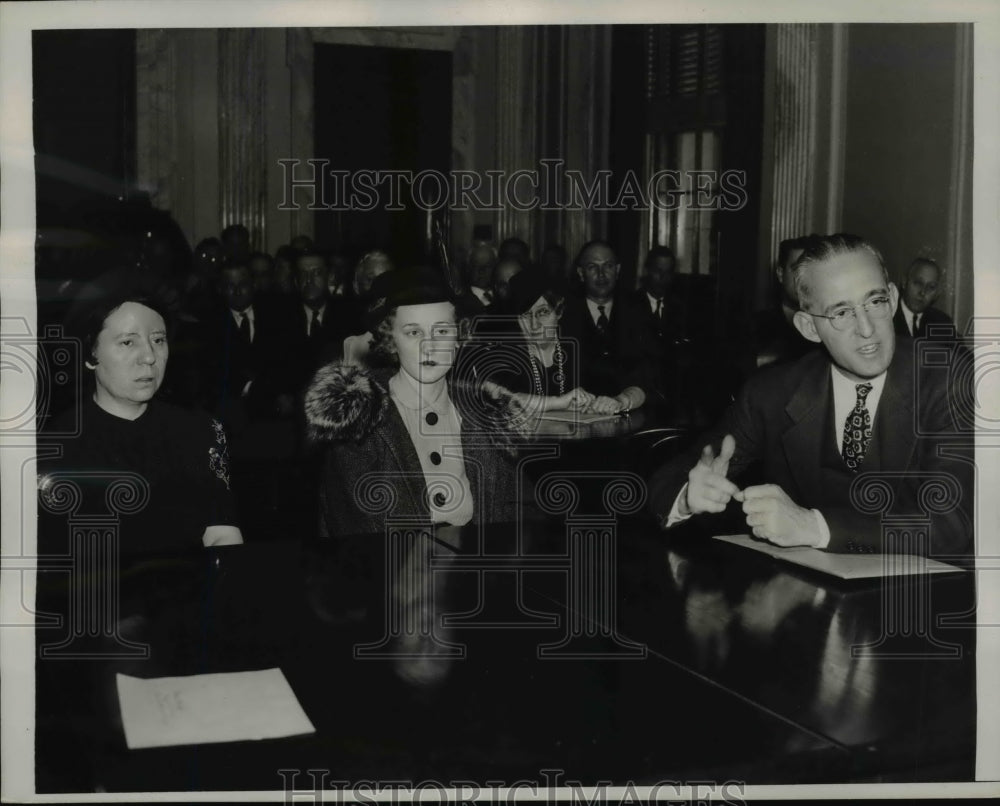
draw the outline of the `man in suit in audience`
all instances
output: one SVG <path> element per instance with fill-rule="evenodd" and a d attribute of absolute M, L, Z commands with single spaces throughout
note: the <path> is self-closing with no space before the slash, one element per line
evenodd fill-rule
<path fill-rule="evenodd" d="M 291 406 L 283 365 L 287 346 L 284 336 L 282 322 L 273 310 L 255 304 L 253 278 L 246 262 L 232 261 L 222 268 L 218 293 L 223 303 L 208 324 L 209 349 L 205 350 L 207 387 L 213 409 L 237 432 L 250 420 L 289 414 Z"/>
<path fill-rule="evenodd" d="M 488 307 L 492 304 L 491 280 L 497 260 L 497 255 L 491 245 L 476 245 L 470 252 L 466 262 L 466 280 L 471 294 L 478 302 L 482 310 Z"/>
<path fill-rule="evenodd" d="M 861 237 L 843 234 L 816 239 L 795 264 L 795 285 L 801 307 L 792 320 L 804 339 L 823 346 L 796 361 L 765 369 L 750 378 L 718 428 L 697 442 L 693 450 L 662 467 L 651 479 L 650 506 L 665 528 L 702 513 L 722 513 L 733 500 L 740 505 L 747 525 L 756 537 L 784 546 L 809 546 L 828 550 L 865 552 L 929 550 L 933 554 L 963 555 L 972 547 L 972 454 L 968 438 L 955 430 L 947 367 L 920 367 L 913 350 L 898 346 L 892 318 L 898 303 L 898 291 L 888 278 L 880 253 Z M 883 537 L 881 514 L 861 511 L 866 497 L 851 486 L 860 473 L 871 473 L 879 482 L 893 514 L 930 520 L 930 548 L 901 544 L 911 536 L 910 530 Z M 760 469 L 763 483 L 741 489 L 734 482 L 753 465 Z M 938 481 L 946 492 L 929 503 L 919 487 L 930 479 Z"/>
<path fill-rule="evenodd" d="M 936 262 L 928 258 L 917 258 L 909 266 L 901 291 L 900 305 L 894 317 L 896 334 L 915 338 L 928 335 L 928 328 L 935 325 L 955 326 L 953 320 L 945 313 L 934 307 L 933 303 L 939 294 L 942 277 L 942 271 Z"/>
<path fill-rule="evenodd" d="M 634 378 L 625 378 L 624 357 L 622 348 L 625 342 L 628 302 L 616 296 L 620 265 L 613 248 L 606 241 L 594 240 L 584 245 L 575 261 L 575 271 L 583 286 L 583 296 L 571 296 L 567 299 L 560 325 L 564 338 L 575 340 L 581 364 L 581 385 L 592 394 L 615 397 L 625 385 L 642 385 Z"/>
<path fill-rule="evenodd" d="M 679 318 L 676 302 L 670 296 L 676 262 L 672 250 L 666 246 L 658 245 L 649 250 L 644 261 L 639 288 L 626 297 L 621 348 L 622 357 L 628 365 L 642 364 L 647 376 L 641 384 L 646 391 L 676 408 L 676 397 L 681 385 L 677 383 L 676 348 L 675 341 L 678 336 L 675 325 Z"/>
<path fill-rule="evenodd" d="M 301 389 L 309 380 L 318 367 L 341 356 L 344 338 L 348 335 L 352 319 L 349 302 L 342 297 L 331 297 L 329 293 L 329 268 L 323 254 L 307 249 L 297 255 L 294 266 L 295 285 L 300 299 L 290 314 L 289 333 L 293 349 L 289 359 L 296 389 Z"/>

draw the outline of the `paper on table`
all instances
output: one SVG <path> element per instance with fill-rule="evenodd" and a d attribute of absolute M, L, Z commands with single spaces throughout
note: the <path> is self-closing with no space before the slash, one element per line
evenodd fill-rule
<path fill-rule="evenodd" d="M 316 732 L 280 669 L 272 668 L 267 670 L 142 679 L 117 673 L 116 681 L 126 742 L 129 749 L 276 738 Z"/>
<path fill-rule="evenodd" d="M 748 535 L 715 536 L 715 539 L 752 549 L 782 560 L 844 579 L 857 579 L 918 574 L 931 574 L 963 571 L 959 567 L 915 555 L 849 554 L 832 553 L 806 547 L 781 547 L 755 539 Z"/>

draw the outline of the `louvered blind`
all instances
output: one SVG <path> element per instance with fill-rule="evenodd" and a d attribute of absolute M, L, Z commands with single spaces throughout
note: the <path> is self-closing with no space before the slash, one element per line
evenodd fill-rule
<path fill-rule="evenodd" d="M 714 25 L 661 25 L 647 27 L 647 96 L 651 99 L 674 99 L 723 92 L 723 41 L 721 27 Z"/>

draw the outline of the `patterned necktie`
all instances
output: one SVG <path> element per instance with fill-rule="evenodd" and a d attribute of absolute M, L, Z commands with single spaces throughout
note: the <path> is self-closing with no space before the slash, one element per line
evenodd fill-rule
<path fill-rule="evenodd" d="M 920 321 L 922 317 L 922 313 L 915 313 L 913 316 L 913 337 L 920 335 Z"/>
<path fill-rule="evenodd" d="M 243 312 L 240 316 L 239 329 L 242 337 L 247 344 L 250 344 L 252 340 L 251 335 L 251 330 L 249 317 L 247 313 Z"/>
<path fill-rule="evenodd" d="M 314 338 L 318 336 L 320 332 L 321 324 L 319 317 L 319 310 L 313 310 L 309 330 L 309 334 L 310 338 Z"/>
<path fill-rule="evenodd" d="M 662 306 L 663 302 L 662 298 L 656 300 L 656 306 L 654 314 L 657 319 L 660 319 L 662 316 Z"/>
<path fill-rule="evenodd" d="M 605 312 L 605 305 L 598 305 L 597 308 L 599 315 L 596 324 L 598 330 L 602 335 L 607 332 L 609 324 L 609 320 Z"/>
<path fill-rule="evenodd" d="M 850 413 L 845 423 L 842 450 L 842 456 L 849 469 L 853 472 L 857 472 L 863 460 L 871 439 L 872 432 L 871 417 L 865 405 L 865 401 L 872 388 L 871 384 L 856 384 L 857 401 L 855 406 Z"/>

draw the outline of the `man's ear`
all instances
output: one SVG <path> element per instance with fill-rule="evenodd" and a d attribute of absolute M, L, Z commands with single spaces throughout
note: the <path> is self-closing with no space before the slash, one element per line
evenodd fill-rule
<path fill-rule="evenodd" d="M 897 287 L 894 283 L 890 282 L 888 286 L 889 294 L 891 300 L 892 314 L 894 316 L 898 308 L 899 302 L 899 291 Z"/>
<path fill-rule="evenodd" d="M 795 312 L 793 319 L 793 323 L 796 328 L 803 337 L 808 340 L 817 343 L 822 341 L 816 329 L 814 318 L 805 312 L 800 310 Z"/>
<path fill-rule="evenodd" d="M 97 363 L 96 359 L 92 361 L 88 360 L 85 361 L 85 367 L 90 370 L 96 370 Z"/>
<path fill-rule="evenodd" d="M 576 266 L 576 273 L 578 278 L 582 283 L 585 279 L 585 275 L 583 270 L 581 266 Z"/>

